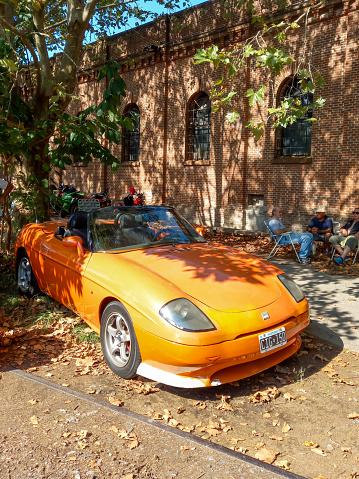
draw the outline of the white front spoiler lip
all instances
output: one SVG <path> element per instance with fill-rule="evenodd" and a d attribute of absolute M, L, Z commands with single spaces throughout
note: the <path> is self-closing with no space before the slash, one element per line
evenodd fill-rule
<path fill-rule="evenodd" d="M 208 378 L 201 379 L 181 376 L 165 371 L 145 363 L 141 363 L 137 370 L 137 374 L 145 377 L 152 380 L 171 386 L 185 388 L 197 388 L 209 386 L 216 386 L 221 384 L 217 379 L 210 384 Z"/>

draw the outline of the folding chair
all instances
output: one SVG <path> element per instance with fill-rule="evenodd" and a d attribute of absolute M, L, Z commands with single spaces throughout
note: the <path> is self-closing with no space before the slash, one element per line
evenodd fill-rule
<path fill-rule="evenodd" d="M 353 261 L 352 260 L 352 265 L 354 265 L 358 254 L 359 248 L 359 240 L 358 242 L 358 246 L 357 246 Z M 333 245 L 332 250 L 332 254 L 331 258 L 333 261 L 334 257 L 336 250 Z"/>
<path fill-rule="evenodd" d="M 276 235 L 269 225 L 269 220 L 265 220 L 264 223 L 271 235 L 275 243 L 275 245 L 270 253 L 266 259 L 268 260 L 269 259 L 275 256 L 281 246 L 284 246 L 279 242 L 284 238 L 289 238 L 289 239 L 297 258 L 297 260 L 299 263 L 301 262 L 297 251 L 292 240 L 291 236 L 292 232 L 286 232 L 279 235 Z"/>

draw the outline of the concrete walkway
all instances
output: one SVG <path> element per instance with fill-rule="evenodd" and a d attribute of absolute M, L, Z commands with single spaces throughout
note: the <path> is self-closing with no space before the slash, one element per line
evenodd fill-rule
<path fill-rule="evenodd" d="M 319 272 L 307 265 L 301 265 L 293 261 L 283 260 L 278 260 L 273 258 L 270 262 L 292 277 L 305 293 L 310 305 L 311 315 L 311 323 L 306 331 L 331 342 L 343 348 L 350 349 L 359 352 L 359 278 L 351 278 L 343 276 L 334 276 Z"/>

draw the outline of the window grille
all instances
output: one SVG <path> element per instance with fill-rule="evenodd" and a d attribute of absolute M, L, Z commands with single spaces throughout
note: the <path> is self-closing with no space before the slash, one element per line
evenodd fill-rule
<path fill-rule="evenodd" d="M 211 104 L 208 94 L 203 93 L 193 99 L 189 107 L 188 116 L 188 120 L 187 137 L 188 141 L 187 150 L 187 159 L 191 161 L 200 160 L 209 160 L 210 156 L 210 142 L 211 120 Z"/>
<path fill-rule="evenodd" d="M 123 130 L 123 161 L 139 161 L 140 145 L 140 111 L 137 105 L 130 105 L 127 109 L 124 115 L 126 117 L 132 117 L 134 121 L 133 122 L 134 127 L 133 131 L 126 129 Z"/>
<path fill-rule="evenodd" d="M 278 130 L 276 150 L 277 150 L 277 156 L 311 156 L 312 123 L 306 120 L 312 117 L 312 111 L 309 109 L 305 116 L 292 124 L 288 124 L 286 128 L 280 127 Z M 313 101 L 313 94 L 309 92 L 304 94 L 301 88 L 297 78 L 294 78 L 287 86 L 282 99 L 298 99 L 301 103 L 302 106 L 309 106 Z"/>

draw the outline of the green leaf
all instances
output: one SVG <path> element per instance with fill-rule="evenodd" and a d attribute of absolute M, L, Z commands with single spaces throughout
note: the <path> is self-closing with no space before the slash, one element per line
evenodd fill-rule
<path fill-rule="evenodd" d="M 248 89 L 245 95 L 248 99 L 249 97 L 249 102 L 250 106 L 252 106 L 257 103 L 261 104 L 263 102 L 266 89 L 265 85 L 264 85 L 256 92 L 254 92 L 253 89 Z"/>
<path fill-rule="evenodd" d="M 327 100 L 321 97 L 319 97 L 319 98 L 315 100 L 314 104 L 315 106 L 321 108 L 319 107 L 323 107 L 323 106 L 326 101 Z"/>
<path fill-rule="evenodd" d="M 133 120 L 131 117 L 125 117 L 124 120 L 124 124 L 125 128 L 126 128 L 131 131 L 135 130 L 134 129 L 134 125 Z"/>
<path fill-rule="evenodd" d="M 252 133 L 255 139 L 255 141 L 257 141 L 262 137 L 264 133 L 264 129 L 263 128 L 259 126 L 260 127 L 253 127 L 252 129 Z"/>
<path fill-rule="evenodd" d="M 244 49 L 244 56 L 247 58 L 251 56 L 260 53 L 257 50 L 253 49 L 251 45 L 247 45 Z"/>
<path fill-rule="evenodd" d="M 239 113 L 236 111 L 232 111 L 234 112 L 227 113 L 225 118 L 228 122 L 232 123 L 240 117 Z"/>
<path fill-rule="evenodd" d="M 0 59 L 0 65 L 9 70 L 13 72 L 17 71 L 18 69 L 18 68 L 14 62 L 13 60 L 5 58 L 1 58 L 3 59 Z"/>

